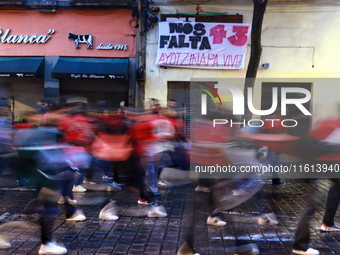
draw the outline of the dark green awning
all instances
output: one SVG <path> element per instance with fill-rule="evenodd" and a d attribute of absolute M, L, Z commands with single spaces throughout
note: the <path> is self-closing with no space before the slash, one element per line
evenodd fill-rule
<path fill-rule="evenodd" d="M 71 6 L 82 6 L 105 7 L 120 7 L 129 8 L 133 6 L 134 1 L 128 0 L 99 0 L 101 1 L 95 0 L 74 0 L 70 1 L 70 3 Z"/>
<path fill-rule="evenodd" d="M 0 57 L 0 78 L 4 77 L 19 78 L 44 78 L 44 57 Z"/>
<path fill-rule="evenodd" d="M 65 79 L 107 79 L 112 80 L 123 79 L 128 80 L 129 64 L 129 60 L 127 59 L 109 58 L 105 59 L 97 58 L 74 58 L 60 57 L 57 63 L 52 72 L 52 78 Z"/>

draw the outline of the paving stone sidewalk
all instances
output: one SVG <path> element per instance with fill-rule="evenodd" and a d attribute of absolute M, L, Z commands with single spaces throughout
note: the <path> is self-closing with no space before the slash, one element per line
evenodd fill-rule
<path fill-rule="evenodd" d="M 194 242 L 196 252 L 203 254 L 225 254 L 225 250 L 236 243 L 256 243 L 260 249 L 260 254 L 291 254 L 294 232 L 300 215 L 305 207 L 308 190 L 310 185 L 317 190 L 313 198 L 316 204 L 316 212 L 311 223 L 312 241 L 311 245 L 323 254 L 340 254 L 340 233 L 320 233 L 320 228 L 330 184 L 327 180 L 321 180 L 317 184 L 308 184 L 301 180 L 285 180 L 285 186 L 272 186 L 269 182 L 253 197 L 241 205 L 229 211 L 222 214 L 222 218 L 228 221 L 227 227 L 213 227 L 207 226 L 206 222 L 209 212 L 209 208 L 206 194 L 194 192 L 195 184 L 187 184 L 162 188 L 159 203 L 164 205 L 169 217 L 163 218 L 131 217 L 131 212 L 137 210 L 138 192 L 127 188 L 120 192 L 89 191 L 75 196 L 78 203 L 77 207 L 83 210 L 87 218 L 84 222 L 66 222 L 64 207 L 60 205 L 60 212 L 54 223 L 54 236 L 57 242 L 64 243 L 70 254 L 137 254 L 152 254 L 175 255 L 188 232 L 193 220 Z M 29 220 L 21 215 L 28 202 L 36 196 L 35 191 L 21 190 L 16 190 L 17 185 L 11 174 L 1 176 L 0 183 L 0 222 L 5 223 L 11 221 Z M 40 246 L 39 229 L 33 225 L 28 227 L 24 224 L 7 228 L 0 228 L 0 233 L 12 242 L 12 248 L 0 251 L 0 254 L 37 254 Z M 247 217 L 270 212 L 275 213 L 279 222 L 279 226 L 259 225 L 255 223 L 237 222 L 229 222 L 235 215 Z M 120 218 L 116 221 L 111 222 L 98 220 L 99 212 L 112 196 L 117 202 Z M 339 211 L 335 217 L 339 221 Z M 29 221 L 34 222 L 34 218 Z"/>

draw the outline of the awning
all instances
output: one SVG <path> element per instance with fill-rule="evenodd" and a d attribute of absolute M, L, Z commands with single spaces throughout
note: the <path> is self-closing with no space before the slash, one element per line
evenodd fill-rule
<path fill-rule="evenodd" d="M 0 57 L 0 78 L 4 77 L 19 78 L 44 78 L 44 57 Z"/>
<path fill-rule="evenodd" d="M 0 0 L 0 5 L 24 5 L 24 2 L 26 1 L 22 0 Z"/>
<path fill-rule="evenodd" d="M 103 7 L 122 7 L 129 8 L 133 6 L 133 2 L 135 1 L 127 0 L 100 0 L 102 1 L 94 0 L 73 0 L 69 2 L 71 6 L 84 6 Z"/>
<path fill-rule="evenodd" d="M 52 72 L 52 78 L 65 79 L 97 79 L 95 80 L 106 79 L 112 80 L 123 79 L 128 80 L 129 64 L 129 60 L 127 59 L 109 58 L 105 59 L 97 58 L 74 58 L 60 57 L 57 63 Z"/>

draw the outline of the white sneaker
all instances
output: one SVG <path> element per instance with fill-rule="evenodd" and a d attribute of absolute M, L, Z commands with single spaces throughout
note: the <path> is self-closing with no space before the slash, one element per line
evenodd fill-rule
<path fill-rule="evenodd" d="M 118 220 L 119 218 L 116 214 L 116 205 L 115 201 L 112 201 L 106 205 L 100 212 L 99 217 L 99 219 L 104 220 Z"/>
<path fill-rule="evenodd" d="M 107 190 L 108 192 L 113 191 L 119 191 L 123 189 L 115 182 L 113 182 L 108 186 Z"/>
<path fill-rule="evenodd" d="M 207 220 L 207 224 L 217 226 L 223 226 L 227 225 L 227 222 L 226 222 L 222 220 L 218 217 L 216 216 L 217 217 L 213 217 L 209 216 Z"/>
<path fill-rule="evenodd" d="M 6 249 L 11 248 L 11 243 L 1 238 L 0 239 L 0 249 Z"/>
<path fill-rule="evenodd" d="M 60 205 L 65 204 L 65 200 L 64 196 L 61 196 L 58 202 L 58 204 L 62 204 Z"/>
<path fill-rule="evenodd" d="M 154 202 L 147 201 L 145 198 L 141 199 L 143 198 L 139 198 L 137 202 L 138 204 L 145 205 L 151 204 Z"/>
<path fill-rule="evenodd" d="M 249 193 L 241 189 L 235 189 L 237 190 L 232 190 L 233 195 L 236 196 L 244 196 L 249 195 Z"/>
<path fill-rule="evenodd" d="M 196 192 L 211 193 L 211 189 L 207 187 L 201 186 L 198 185 L 195 190 L 195 192 Z"/>
<path fill-rule="evenodd" d="M 151 208 L 148 212 L 148 217 L 166 217 L 167 215 L 167 214 L 163 206 L 151 206 Z"/>
<path fill-rule="evenodd" d="M 319 255 L 319 251 L 315 249 L 311 248 L 310 248 L 306 251 L 293 249 L 292 252 L 292 253 L 296 254 L 309 255 Z"/>
<path fill-rule="evenodd" d="M 119 218 L 118 216 L 113 214 L 109 211 L 105 212 L 100 212 L 99 217 L 99 219 L 104 220 L 112 221 L 120 219 Z"/>
<path fill-rule="evenodd" d="M 97 183 L 95 182 L 93 182 L 86 178 L 86 177 L 83 179 L 83 183 L 86 184 L 91 184 L 92 185 Z"/>
<path fill-rule="evenodd" d="M 41 254 L 65 254 L 67 253 L 67 249 L 66 248 L 59 245 L 53 242 L 47 242 L 46 244 L 42 244 L 40 248 L 38 253 Z"/>
<path fill-rule="evenodd" d="M 72 199 L 68 197 L 66 197 L 67 202 L 71 205 L 73 205 L 77 204 L 77 200 Z M 58 204 L 65 204 L 65 197 L 63 196 L 61 196 L 58 202 Z"/>
<path fill-rule="evenodd" d="M 85 221 L 86 219 L 86 218 L 82 210 L 78 209 L 77 209 L 73 215 L 71 217 L 67 218 L 66 217 L 66 221 Z"/>
<path fill-rule="evenodd" d="M 336 232 L 340 231 L 340 228 L 335 225 L 331 226 L 332 227 L 326 226 L 323 222 L 322 225 L 320 228 L 321 231 L 326 232 Z"/>
<path fill-rule="evenodd" d="M 66 197 L 67 201 L 70 205 L 74 205 L 77 204 L 77 200 L 69 198 L 70 197 Z"/>
<path fill-rule="evenodd" d="M 167 182 L 163 180 L 159 180 L 158 182 L 158 186 L 161 187 L 166 187 L 167 186 Z"/>
<path fill-rule="evenodd" d="M 72 190 L 74 192 L 78 193 L 82 193 L 86 192 L 86 190 L 83 186 L 79 185 L 75 186 L 74 186 Z"/>
<path fill-rule="evenodd" d="M 267 213 L 269 214 L 264 214 L 259 217 L 258 220 L 258 224 L 261 225 L 278 225 L 279 223 L 274 213 Z"/>

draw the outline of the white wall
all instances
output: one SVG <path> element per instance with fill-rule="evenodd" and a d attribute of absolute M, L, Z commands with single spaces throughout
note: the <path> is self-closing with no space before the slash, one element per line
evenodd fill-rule
<path fill-rule="evenodd" d="M 340 55 L 338 44 L 340 40 L 340 33 L 337 29 L 340 25 L 340 5 L 319 3 L 269 3 L 265 14 L 262 33 L 262 41 L 263 49 L 261 63 L 269 63 L 270 67 L 266 69 L 260 66 L 257 77 L 271 79 L 275 82 L 277 78 L 339 78 L 340 67 L 339 63 Z M 167 97 L 167 81 L 188 81 L 192 78 L 213 78 L 244 78 L 246 74 L 246 68 L 241 70 L 204 70 L 200 69 L 160 68 L 155 65 L 157 50 L 158 26 L 147 33 L 146 74 L 145 98 L 151 97 L 160 99 L 161 103 L 165 104 Z M 324 81 L 313 81 L 312 105 L 313 109 L 313 122 L 325 116 L 337 115 L 340 101 L 340 85 L 335 80 L 326 88 Z M 202 10 L 213 12 L 228 12 L 229 15 L 238 13 L 243 16 L 243 23 L 251 23 L 253 7 L 251 3 L 239 4 L 224 4 L 216 6 L 201 4 Z M 160 5 L 161 14 L 175 14 L 177 10 L 184 13 L 195 13 L 196 4 L 188 4 L 175 6 Z M 261 87 L 258 83 L 255 87 L 255 92 L 258 96 L 254 104 L 259 107 L 260 101 Z M 250 49 L 248 44 L 246 67 L 249 61 Z M 218 91 L 222 95 L 228 92 Z"/>

